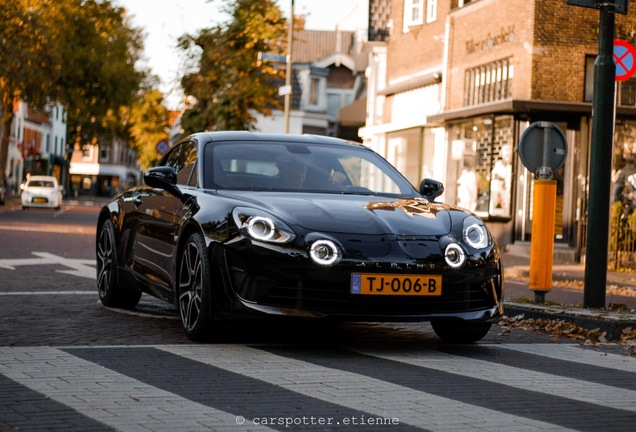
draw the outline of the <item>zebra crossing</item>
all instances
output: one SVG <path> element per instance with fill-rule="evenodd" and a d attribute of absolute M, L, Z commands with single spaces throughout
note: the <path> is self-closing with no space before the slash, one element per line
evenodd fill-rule
<path fill-rule="evenodd" d="M 385 347 L 368 343 L 358 346 L 268 344 L 29 347 L 0 347 L 0 430 L 129 431 L 259 431 L 263 430 L 440 431 L 540 431 L 585 430 L 632 431 L 636 424 L 636 359 L 617 353 L 596 351 L 569 344 L 494 344 Z"/>

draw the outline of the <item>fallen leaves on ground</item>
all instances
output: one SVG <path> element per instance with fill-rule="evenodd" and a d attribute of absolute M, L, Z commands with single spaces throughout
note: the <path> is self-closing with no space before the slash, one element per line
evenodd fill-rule
<path fill-rule="evenodd" d="M 552 285 L 556 287 L 572 289 L 580 291 L 584 291 L 584 281 L 567 279 L 552 279 Z M 607 284 L 606 289 L 606 294 L 612 295 L 632 297 L 636 297 L 636 289 L 611 284 Z M 505 275 L 506 279 L 528 282 L 529 278 L 525 276 L 513 275 Z"/>
<path fill-rule="evenodd" d="M 524 319 L 523 316 L 509 317 L 505 316 L 498 324 L 505 329 L 513 328 L 544 333 L 552 335 L 553 340 L 558 341 L 565 339 L 576 340 L 587 346 L 595 346 L 607 343 L 606 333 L 598 329 L 587 330 L 572 323 L 563 320 L 553 319 Z M 631 327 L 624 329 L 618 341 L 614 341 L 629 351 L 629 354 L 636 355 L 636 329 Z"/>

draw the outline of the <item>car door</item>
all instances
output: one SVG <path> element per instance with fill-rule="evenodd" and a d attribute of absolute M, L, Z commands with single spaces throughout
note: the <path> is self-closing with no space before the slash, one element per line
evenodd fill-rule
<path fill-rule="evenodd" d="M 186 209 L 183 201 L 163 190 L 147 187 L 143 187 L 135 198 L 136 214 L 137 221 L 133 244 L 133 262 L 132 269 L 136 276 L 152 290 L 162 291 L 166 294 L 172 290 L 174 285 L 178 235 L 180 226 Z M 192 184 L 196 185 L 196 174 L 197 146 L 192 142 L 186 142 L 176 146 L 165 156 L 160 164 L 173 167 L 177 173 L 177 183 L 179 188 L 193 188 Z"/>

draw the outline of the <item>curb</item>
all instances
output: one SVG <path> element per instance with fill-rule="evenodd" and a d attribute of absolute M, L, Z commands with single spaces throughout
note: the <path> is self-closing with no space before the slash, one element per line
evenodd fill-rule
<path fill-rule="evenodd" d="M 585 268 L 577 265 L 555 265 L 553 268 L 552 281 L 579 281 L 583 284 L 585 277 Z M 636 275 L 630 278 L 618 277 L 611 272 L 608 272 L 606 280 L 608 284 L 619 286 L 636 292 Z M 504 268 L 504 275 L 507 277 L 528 279 L 530 276 L 529 266 L 511 266 Z"/>
<path fill-rule="evenodd" d="M 582 310 L 564 309 L 546 306 L 534 305 L 528 305 L 520 303 L 504 302 L 504 312 L 506 316 L 511 317 L 523 316 L 523 318 L 532 319 L 562 320 L 576 325 L 589 331 L 597 329 L 607 334 L 605 336 L 608 341 L 614 341 L 619 340 L 624 329 L 629 328 L 636 329 L 636 316 L 633 314 L 623 314 L 614 312 Z"/>

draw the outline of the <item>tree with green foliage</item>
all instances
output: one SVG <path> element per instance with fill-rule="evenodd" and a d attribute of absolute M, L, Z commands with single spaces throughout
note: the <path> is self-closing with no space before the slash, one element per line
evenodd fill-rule
<path fill-rule="evenodd" d="M 113 6 L 110 1 L 86 0 L 67 0 L 63 2 L 56 2 L 56 13 L 50 14 L 49 23 L 60 31 L 54 32 L 62 73 L 56 83 L 56 99 L 66 107 L 68 116 L 69 137 L 75 142 L 84 144 L 97 142 L 99 137 L 103 144 L 108 143 L 113 136 L 121 136 L 125 128 L 118 114 L 120 107 L 132 104 L 136 97 L 146 73 L 136 69 L 135 64 L 140 57 L 143 47 L 142 31 L 129 25 L 125 9 Z"/>
<path fill-rule="evenodd" d="M 25 100 L 34 106 L 39 107 L 43 106 L 52 92 L 55 81 L 59 75 L 59 62 L 56 56 L 56 51 L 52 43 L 50 29 L 37 9 L 29 7 L 30 2 L 18 1 L 2 1 L 0 5 L 0 97 L 1 101 L 0 110 L 1 115 L 0 146 L 0 182 L 4 182 L 7 163 L 9 142 L 12 122 L 14 117 L 14 104 L 20 100 Z"/>
<path fill-rule="evenodd" d="M 195 101 L 182 116 L 182 125 L 186 133 L 202 130 L 252 130 L 256 121 L 254 113 L 270 115 L 273 108 L 281 108 L 274 81 L 284 78 L 284 69 L 274 64 L 259 61 L 259 53 L 284 54 L 286 47 L 287 23 L 275 1 L 269 0 L 227 0 L 222 10 L 229 16 L 229 20 L 211 28 L 202 30 L 195 36 L 185 35 L 180 38 L 179 45 L 191 59 L 198 59 L 198 69 L 185 75 L 182 80 L 182 86 L 186 95 Z"/>
<path fill-rule="evenodd" d="M 92 144 L 126 132 L 119 114 L 120 107 L 131 104 L 136 97 L 145 73 L 134 68 L 143 47 L 141 31 L 130 26 L 123 8 L 113 6 L 109 0 L 13 0 L 0 2 L 0 95 L 2 99 L 2 136 L 0 142 L 0 177 L 4 177 L 13 114 L 13 103 L 19 100 L 27 101 L 33 108 L 45 108 L 48 103 L 59 102 L 66 108 L 70 143 Z M 107 144 L 109 139 L 101 142 Z"/>

